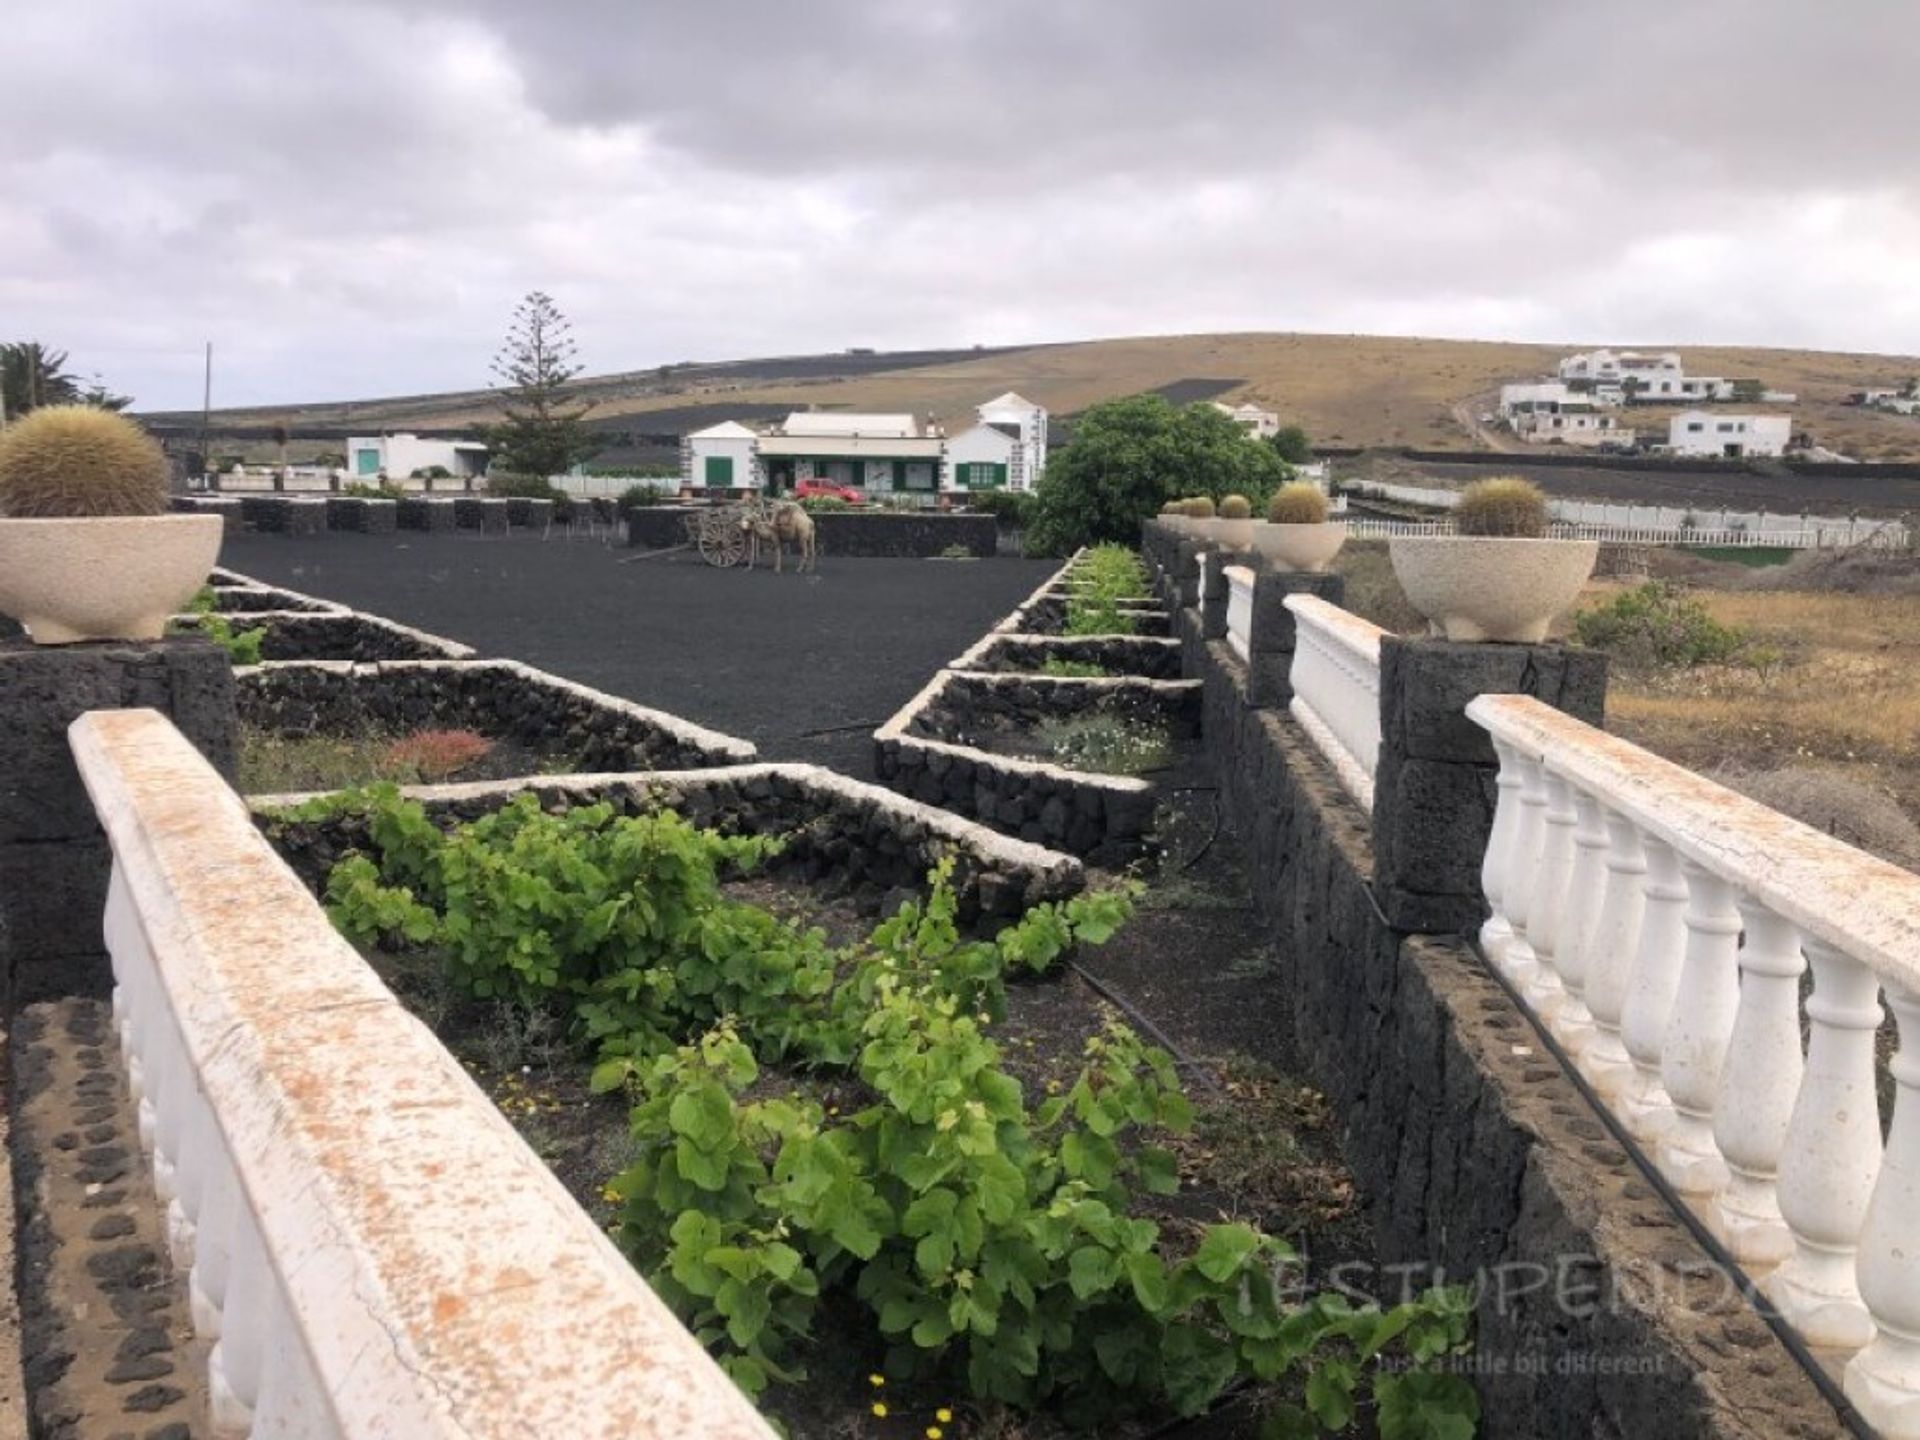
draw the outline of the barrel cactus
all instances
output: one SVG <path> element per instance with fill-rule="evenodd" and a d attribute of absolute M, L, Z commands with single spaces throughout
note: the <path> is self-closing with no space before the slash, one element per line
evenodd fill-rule
<path fill-rule="evenodd" d="M 1252 513 L 1251 502 L 1245 497 L 1238 494 L 1229 494 L 1220 501 L 1218 508 L 1219 518 L 1231 520 L 1242 520 L 1250 518 Z"/>
<path fill-rule="evenodd" d="M 53 518 L 156 515 L 167 509 L 170 466 L 159 446 L 132 421 L 109 411 L 83 406 L 51 406 L 37 409 L 0 432 L 0 516 L 15 518 Z"/>
<path fill-rule="evenodd" d="M 1280 487 L 1269 502 L 1268 521 L 1277 525 L 1311 525 L 1325 523 L 1328 513 L 1327 500 L 1316 486 L 1303 482 L 1291 482 Z"/>
<path fill-rule="evenodd" d="M 1211 519 L 1215 517 L 1215 505 L 1211 497 L 1200 496 L 1189 499 L 1186 503 L 1186 512 L 1190 519 Z"/>
<path fill-rule="evenodd" d="M 1502 476 L 1479 481 L 1466 488 L 1452 514 L 1457 534 L 1470 536 L 1538 539 L 1545 536 L 1549 517 L 1547 501 L 1540 489 L 1530 481 L 1518 476 Z"/>

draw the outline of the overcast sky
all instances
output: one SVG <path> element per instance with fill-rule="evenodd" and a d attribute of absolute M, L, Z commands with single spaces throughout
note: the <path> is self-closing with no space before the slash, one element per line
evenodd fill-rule
<path fill-rule="evenodd" d="M 201 342 L 216 346 L 216 404 L 262 403 L 478 386 L 518 296 L 543 287 L 567 310 L 594 373 L 685 359 L 1214 330 L 1300 329 L 1549 340 L 1688 341 L 1920 352 L 1920 105 L 1914 87 L 1920 8 L 1913 0 L 1582 0 L 552 0 L 64 0 L 6 6 L 0 42 L 0 338 L 40 338 L 152 408 L 198 404 Z"/>

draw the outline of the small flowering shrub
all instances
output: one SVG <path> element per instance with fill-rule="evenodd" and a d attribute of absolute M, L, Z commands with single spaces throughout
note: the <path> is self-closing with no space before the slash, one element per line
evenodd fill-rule
<path fill-rule="evenodd" d="M 422 781 L 435 782 L 446 780 L 484 759 L 494 749 L 494 742 L 472 731 L 455 729 L 429 729 L 416 732 L 390 744 L 382 755 L 382 768 L 385 773 L 398 777 L 417 774 Z"/>
<path fill-rule="evenodd" d="M 1703 602 L 1670 582 L 1652 581 L 1622 592 L 1602 604 L 1580 611 L 1573 622 L 1579 643 L 1605 651 L 1627 666 L 1638 668 L 1689 668 L 1704 664 L 1735 663 L 1743 659 L 1750 640 L 1744 630 L 1715 621 Z"/>
<path fill-rule="evenodd" d="M 1135 775 L 1166 768 L 1172 761 L 1172 745 L 1166 726 L 1098 712 L 1043 720 L 1035 728 L 1035 736 L 1051 761 L 1071 770 L 1102 774 Z"/>

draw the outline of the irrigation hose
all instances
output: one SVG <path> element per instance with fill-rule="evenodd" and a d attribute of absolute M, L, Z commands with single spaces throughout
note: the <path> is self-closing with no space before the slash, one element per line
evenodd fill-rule
<path fill-rule="evenodd" d="M 1860 1440 L 1876 1440 L 1876 1435 L 1802 1340 L 1692 1208 L 1686 1204 L 1647 1153 L 1600 1098 L 1553 1035 L 1522 999 L 1506 976 L 1488 960 L 1475 938 L 1451 933 L 1430 938 L 1459 941 L 1478 959 L 1482 968 L 1501 986 L 1590 1108 L 1637 1167 L 1642 1176 L 1673 1212 L 1711 1259 L 1732 1280 L 1746 1300 L 1834 1409 L 1845 1428 Z M 1388 931 L 1404 938 L 1409 934 L 1392 924 L 1381 909 L 1370 883 L 1362 886 L 1373 912 Z"/>

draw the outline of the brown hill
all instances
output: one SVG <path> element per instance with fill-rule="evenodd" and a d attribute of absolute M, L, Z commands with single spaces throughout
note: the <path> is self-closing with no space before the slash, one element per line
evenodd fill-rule
<path fill-rule="evenodd" d="M 1127 338 L 1004 349 L 851 354 L 679 366 L 583 380 L 579 393 L 595 402 L 594 419 L 641 432 L 678 429 L 692 415 L 717 417 L 736 405 L 750 415 L 781 407 L 909 411 L 955 423 L 981 401 L 1012 388 L 1066 416 L 1102 399 L 1159 388 L 1179 398 L 1205 394 L 1256 401 L 1305 426 L 1316 442 L 1338 446 L 1467 447 L 1475 443 L 1474 417 L 1490 407 L 1501 383 L 1548 374 L 1556 358 L 1582 346 L 1367 336 L 1252 333 Z M 1795 421 L 1819 443 L 1867 459 L 1920 459 L 1920 419 L 1863 411 L 1842 403 L 1851 390 L 1898 385 L 1920 370 L 1920 358 L 1782 349 L 1666 346 L 1643 342 L 1633 348 L 1681 348 L 1692 372 L 1758 378 L 1774 389 L 1796 392 Z M 300 430 L 456 429 L 495 418 L 497 400 L 487 391 L 215 412 L 215 429 L 225 432 L 286 420 Z M 1652 430 L 1665 414 L 1633 417 Z"/>

